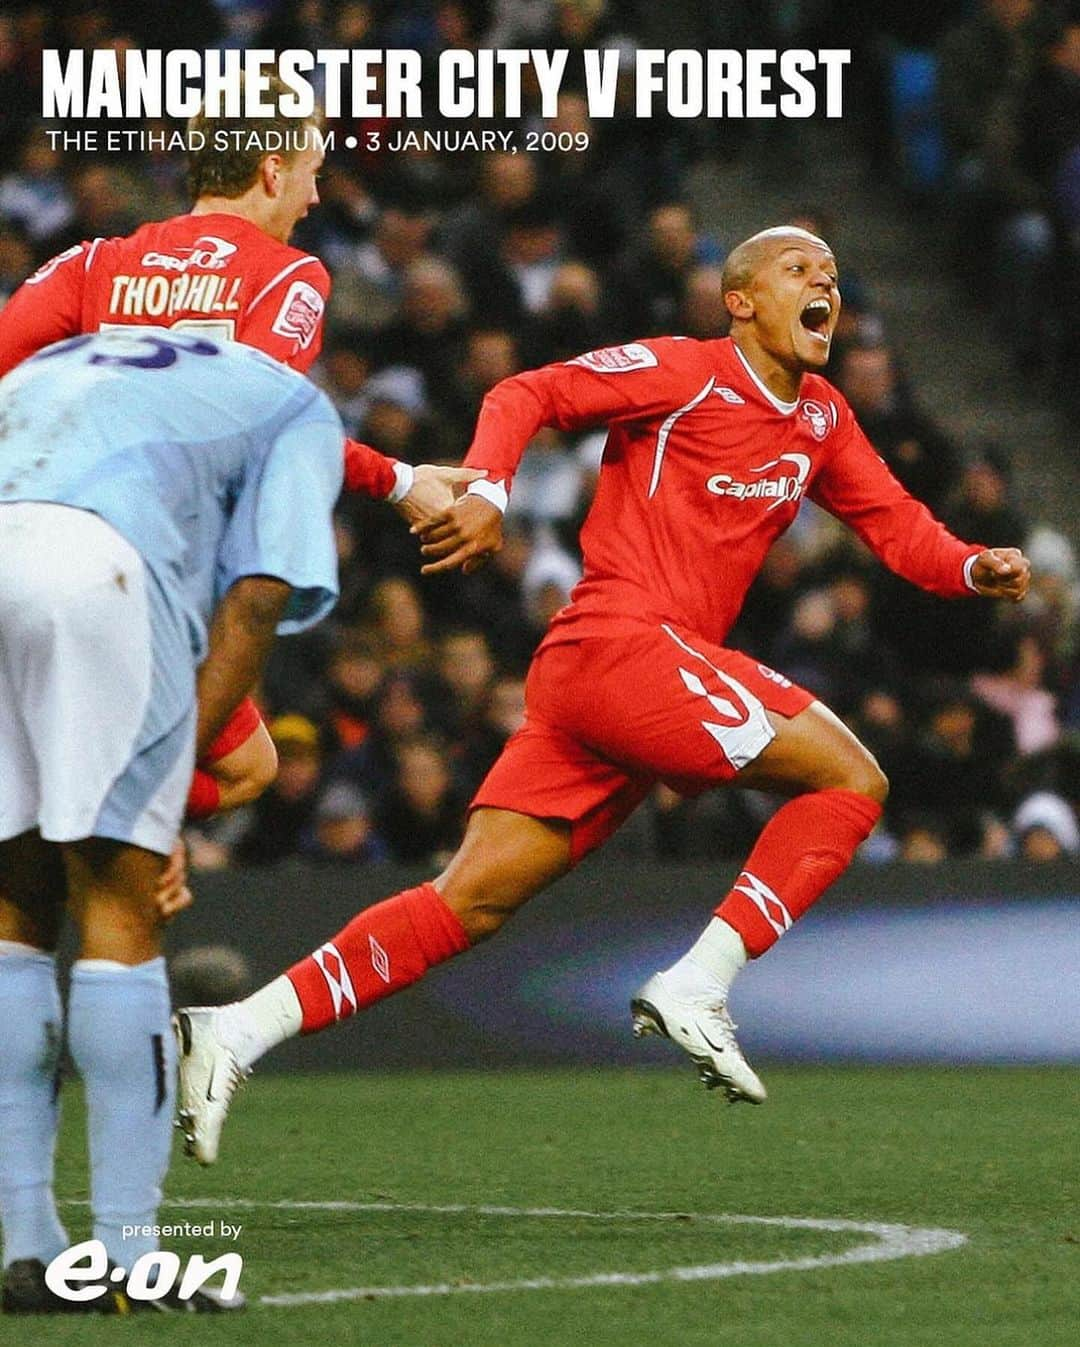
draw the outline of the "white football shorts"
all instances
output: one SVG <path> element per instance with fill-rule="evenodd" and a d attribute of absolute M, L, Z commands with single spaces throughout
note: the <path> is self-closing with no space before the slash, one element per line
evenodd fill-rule
<path fill-rule="evenodd" d="M 0 503 L 0 841 L 36 828 L 46 840 L 63 843 L 93 836 L 110 838 L 168 855 L 178 835 L 193 768 L 195 721 L 194 665 L 190 649 L 157 595 L 156 582 L 133 547 L 105 521 L 90 512 L 49 503 Z"/>

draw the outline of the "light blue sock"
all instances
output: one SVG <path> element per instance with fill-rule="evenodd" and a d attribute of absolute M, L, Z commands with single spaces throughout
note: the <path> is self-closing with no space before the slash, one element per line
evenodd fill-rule
<path fill-rule="evenodd" d="M 58 1120 L 58 1073 L 62 1036 L 62 1015 L 53 955 L 5 940 L 0 947 L 0 1224 L 3 1234 L 3 1265 L 22 1259 L 38 1258 L 47 1263 L 68 1246 L 68 1238 L 59 1220 L 53 1192 L 54 1153 Z"/>
<path fill-rule="evenodd" d="M 158 1239 L 146 1234 L 122 1235 L 123 1226 L 153 1226 L 162 1194 L 161 1188 L 168 1166 L 172 1135 L 175 1057 L 165 959 L 160 958 L 132 967 L 104 960 L 80 960 L 73 965 L 68 1013 L 70 1050 L 86 1087 L 94 1238 L 103 1242 L 111 1260 L 128 1270 L 142 1254 L 158 1249 Z"/>

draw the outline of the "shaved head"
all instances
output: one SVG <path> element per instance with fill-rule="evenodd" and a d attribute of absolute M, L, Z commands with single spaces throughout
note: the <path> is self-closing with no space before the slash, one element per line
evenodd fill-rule
<path fill-rule="evenodd" d="M 778 244 L 786 241 L 793 245 L 806 244 L 832 252 L 824 240 L 808 231 L 795 226 L 777 226 L 760 231 L 737 245 L 728 256 L 723 266 L 723 289 L 725 293 L 746 288 L 761 265 L 773 252 Z"/>

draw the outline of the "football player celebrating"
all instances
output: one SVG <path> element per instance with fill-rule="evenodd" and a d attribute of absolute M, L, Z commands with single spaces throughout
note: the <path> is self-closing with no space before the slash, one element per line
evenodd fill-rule
<path fill-rule="evenodd" d="M 665 1034 L 689 1053 L 706 1085 L 722 1087 L 730 1099 L 761 1103 L 767 1092 L 741 1051 L 726 1006 L 731 982 L 748 959 L 763 955 L 843 871 L 880 816 L 888 785 L 875 759 L 831 711 L 787 677 L 722 644 L 773 541 L 791 524 L 805 495 L 848 523 L 887 566 L 938 596 L 1024 598 L 1030 565 L 1017 548 L 988 549 L 955 538 L 895 480 L 862 433 L 842 396 L 822 376 L 840 309 L 837 265 L 828 244 L 804 230 L 768 228 L 737 246 L 725 263 L 724 289 L 733 329 L 723 340 L 656 339 L 600 351 L 505 380 L 485 400 L 467 461 L 488 475 L 441 517 L 420 528 L 428 573 L 475 565 L 500 547 L 502 510 L 522 451 L 542 425 L 570 431 L 606 423 L 608 435 L 596 496 L 582 532 L 584 576 L 540 645 L 528 677 L 526 724 L 509 742 L 474 798 L 462 846 L 441 875 L 363 911 L 331 940 L 246 1000 L 220 1010 L 182 1010 L 180 1109 L 191 1152 L 205 1164 L 215 1159 L 231 1088 L 213 1097 L 208 1079 L 238 1081 L 264 1051 L 292 1034 L 314 1032 L 415 981 L 430 967 L 493 934 L 515 910 L 606 839 L 660 780 L 689 795 L 731 782 L 792 797 L 771 818 L 700 938 L 674 966 L 649 978 L 631 1001 L 635 1033 Z"/>

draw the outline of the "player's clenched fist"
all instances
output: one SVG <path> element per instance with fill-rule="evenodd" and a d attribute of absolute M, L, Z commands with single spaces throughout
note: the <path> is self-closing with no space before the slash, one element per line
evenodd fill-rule
<path fill-rule="evenodd" d="M 469 574 L 503 546 L 502 513 L 496 506 L 479 496 L 466 494 L 450 508 L 423 525 L 413 526 L 422 541 L 421 553 L 427 560 L 421 569 L 421 574 L 434 574 L 460 568 Z"/>
<path fill-rule="evenodd" d="M 1018 548 L 991 548 L 979 554 L 970 570 L 972 583 L 979 594 L 989 597 L 1009 599 L 1013 602 L 1019 602 L 1026 596 L 1030 583 L 1030 562 Z"/>

